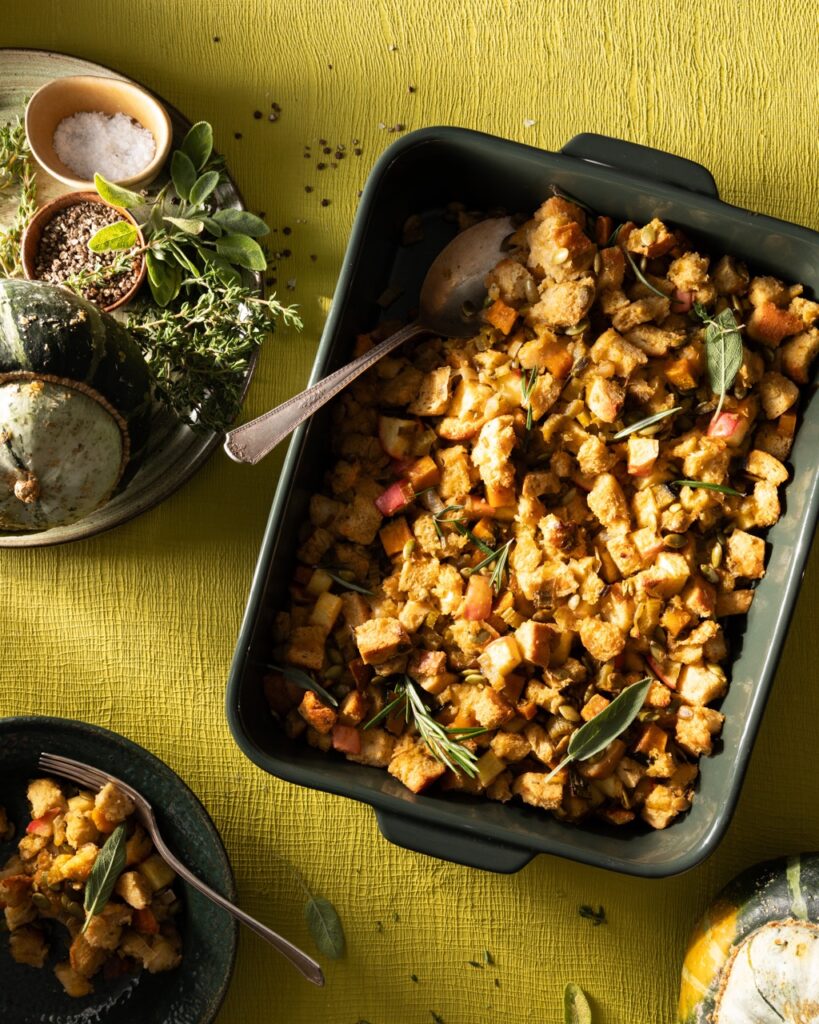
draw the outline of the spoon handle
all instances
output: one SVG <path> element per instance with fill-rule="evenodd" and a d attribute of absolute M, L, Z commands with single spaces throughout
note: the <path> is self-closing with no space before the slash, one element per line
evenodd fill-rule
<path fill-rule="evenodd" d="M 225 451 L 234 461 L 252 464 L 256 464 L 299 425 L 330 400 L 348 384 L 386 355 L 408 340 L 427 330 L 421 323 L 415 321 L 397 331 L 366 353 L 275 408 L 228 432 L 224 444 Z"/>

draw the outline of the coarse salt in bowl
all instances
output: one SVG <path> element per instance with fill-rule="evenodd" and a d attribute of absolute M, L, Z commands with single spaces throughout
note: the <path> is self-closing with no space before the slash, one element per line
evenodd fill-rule
<path fill-rule="evenodd" d="M 146 90 L 128 80 L 95 76 L 67 76 L 47 83 L 33 94 L 26 109 L 26 132 L 33 155 L 47 173 L 73 188 L 84 189 L 92 187 L 95 170 L 117 184 L 127 187 L 147 185 L 157 176 L 168 155 L 172 138 L 170 119 L 163 106 Z"/>

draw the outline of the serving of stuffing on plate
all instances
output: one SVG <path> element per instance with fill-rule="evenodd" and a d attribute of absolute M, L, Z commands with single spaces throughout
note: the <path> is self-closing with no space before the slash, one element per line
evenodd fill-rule
<path fill-rule="evenodd" d="M 385 358 L 335 400 L 333 458 L 322 492 L 313 495 L 288 609 L 277 616 L 271 647 L 276 668 L 263 679 L 267 700 L 289 736 L 362 764 L 383 768 L 416 794 L 433 785 L 504 802 L 517 799 L 573 823 L 593 815 L 614 826 L 641 820 L 660 830 L 691 805 L 700 756 L 711 753 L 724 719 L 713 705 L 726 693 L 729 652 L 723 621 L 747 613 L 765 569 L 764 530 L 777 522 L 798 415 L 797 403 L 819 345 L 818 304 L 802 296 L 803 287 L 752 273 L 738 258 L 698 253 L 683 232 L 654 219 L 642 226 L 590 214 L 563 196 L 553 196 L 511 237 L 506 255 L 487 277 L 487 303 L 470 341 L 432 337 Z M 600 753 L 557 770 L 576 731 L 606 708 L 631 682 L 653 680 L 637 718 Z M 388 333 L 384 327 L 358 339 L 358 355 Z"/>
<path fill-rule="evenodd" d="M 111 782 L 96 794 L 82 789 L 68 797 L 63 788 L 50 778 L 38 778 L 30 782 L 27 793 L 32 817 L 15 853 L 0 872 L 0 907 L 4 908 L 10 952 L 16 962 L 42 969 L 53 944 L 58 950 L 64 941 L 68 949 L 68 960 L 57 963 L 53 970 L 69 996 L 80 997 L 93 992 L 92 978 L 100 972 L 108 979 L 143 968 L 152 973 L 173 969 L 181 963 L 181 939 L 173 920 L 180 905 L 171 887 L 176 873 L 154 852 L 151 838 L 133 818 L 134 803 Z M 101 884 L 94 885 L 102 903 L 87 911 L 87 889 L 97 881 L 92 875 L 107 843 L 121 838 L 121 872 L 99 872 Z M 55 922 L 67 930 L 67 935 L 54 928 Z M 0 832 L 7 816 L 0 812 Z"/>

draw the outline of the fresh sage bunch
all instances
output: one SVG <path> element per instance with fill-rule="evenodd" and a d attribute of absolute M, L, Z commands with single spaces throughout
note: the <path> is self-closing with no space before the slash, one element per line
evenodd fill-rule
<path fill-rule="evenodd" d="M 95 174 L 95 184 L 100 197 L 109 203 L 132 211 L 143 232 L 149 285 L 155 302 L 164 308 L 176 297 L 192 274 L 195 280 L 210 266 L 226 281 L 241 280 L 241 270 L 263 271 L 268 262 L 256 238 L 265 236 L 269 230 L 262 219 L 249 212 L 235 209 L 212 209 L 214 193 L 225 178 L 222 160 L 213 155 L 213 132 L 210 124 L 203 121 L 192 126 L 179 149 L 172 154 L 170 167 L 171 179 L 155 197 L 147 197 L 109 182 L 101 174 Z M 89 240 L 89 248 L 96 252 L 131 249 L 137 242 L 137 230 L 124 219 L 102 228 Z"/>
<path fill-rule="evenodd" d="M 564 1024 L 592 1024 L 592 1018 L 591 1009 L 586 996 L 582 989 L 574 983 L 568 982 L 564 990 Z"/>
<path fill-rule="evenodd" d="M 86 918 L 81 932 L 85 932 L 93 916 L 101 913 L 110 898 L 117 880 L 126 867 L 126 833 L 125 824 L 121 823 L 108 837 L 97 856 L 86 883 L 84 902 Z"/>
<path fill-rule="evenodd" d="M 623 690 L 606 708 L 572 734 L 565 756 L 558 766 L 549 773 L 544 781 L 548 781 L 563 768 L 574 761 L 588 759 L 603 750 L 633 722 L 642 707 L 644 700 L 652 681 L 650 677 L 646 677 Z"/>
<path fill-rule="evenodd" d="M 733 384 L 743 360 L 743 348 L 740 328 L 731 309 L 727 308 L 719 313 L 716 317 L 712 317 L 701 303 L 694 303 L 693 310 L 696 316 L 706 325 L 705 342 L 706 361 L 710 385 L 714 394 L 718 396 L 718 404 L 711 422 L 717 421 L 722 409 L 726 394 Z"/>

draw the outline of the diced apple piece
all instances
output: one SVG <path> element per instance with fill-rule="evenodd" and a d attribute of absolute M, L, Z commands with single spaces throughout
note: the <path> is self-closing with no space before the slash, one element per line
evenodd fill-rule
<path fill-rule="evenodd" d="M 487 577 L 479 574 L 473 574 L 469 578 L 462 611 L 463 618 L 472 621 L 482 621 L 488 619 L 491 614 L 493 597 L 491 584 Z"/>
<path fill-rule="evenodd" d="M 531 620 L 527 620 L 518 627 L 514 635 L 519 649 L 524 659 L 543 668 L 548 667 L 552 641 L 555 632 L 549 625 Z"/>
<path fill-rule="evenodd" d="M 333 581 L 327 572 L 321 569 L 316 569 L 313 572 L 305 588 L 306 593 L 316 598 L 325 592 L 329 590 L 332 585 Z"/>
<path fill-rule="evenodd" d="M 327 634 L 331 631 L 342 609 L 342 600 L 340 596 L 325 591 L 318 598 L 310 615 L 309 624 L 320 626 Z"/>
<path fill-rule="evenodd" d="M 645 476 L 651 473 L 659 453 L 659 440 L 652 438 L 638 437 L 633 435 L 628 438 L 628 473 L 637 476 Z"/>
<path fill-rule="evenodd" d="M 414 497 L 414 490 L 408 480 L 402 479 L 393 484 L 375 499 L 376 508 L 385 516 L 391 516 L 403 510 L 410 504 Z"/>
<path fill-rule="evenodd" d="M 385 416 L 379 416 L 378 423 L 378 434 L 381 445 L 386 454 L 395 459 L 401 459 L 409 457 L 412 453 L 412 448 L 419 426 L 417 420 L 408 420 Z"/>
<path fill-rule="evenodd" d="M 506 768 L 505 762 L 498 757 L 493 751 L 489 750 L 484 753 L 477 761 L 476 766 L 479 780 L 484 788 L 488 787 Z"/>
<path fill-rule="evenodd" d="M 332 745 L 334 749 L 346 754 L 360 754 L 361 750 L 361 735 L 358 729 L 351 726 L 341 724 L 337 724 L 333 727 L 332 734 Z"/>
<path fill-rule="evenodd" d="M 144 876 L 154 892 L 164 889 L 172 883 L 176 877 L 175 873 L 158 854 L 153 854 L 141 863 L 138 867 L 139 873 Z"/>
<path fill-rule="evenodd" d="M 489 643 L 478 660 L 481 670 L 491 684 L 499 683 L 519 665 L 523 659 L 517 643 L 513 636 L 503 636 Z"/>

